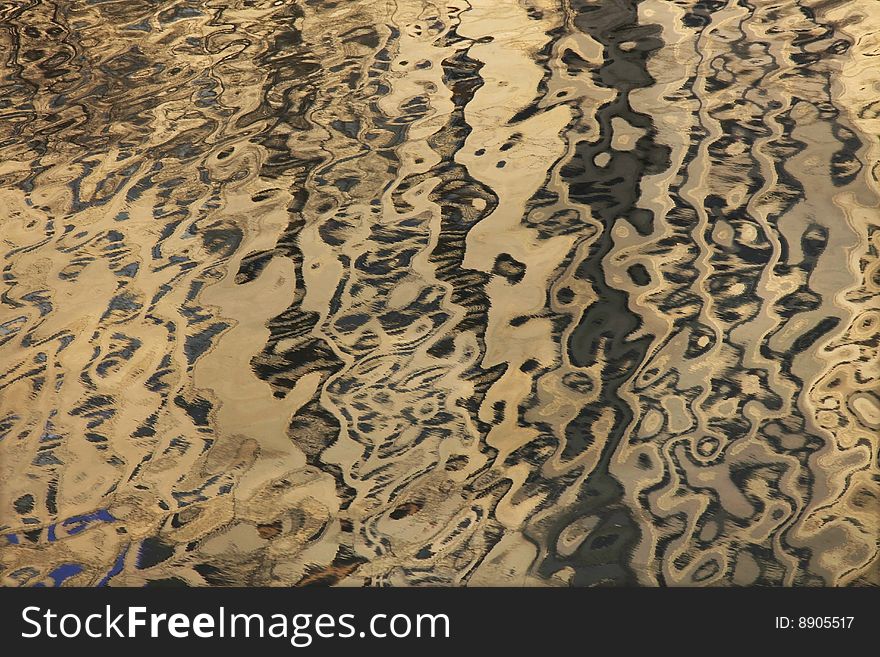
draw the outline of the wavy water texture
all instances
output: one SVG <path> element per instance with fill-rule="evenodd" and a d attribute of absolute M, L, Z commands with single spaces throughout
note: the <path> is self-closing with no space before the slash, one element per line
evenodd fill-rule
<path fill-rule="evenodd" d="M 408 585 L 879 586 L 880 580 L 880 19 L 875 0 L 396 0 L 14 0 L 0 4 L 0 242 L 4 255 L 0 316 L 0 581 L 5 586 Z"/>

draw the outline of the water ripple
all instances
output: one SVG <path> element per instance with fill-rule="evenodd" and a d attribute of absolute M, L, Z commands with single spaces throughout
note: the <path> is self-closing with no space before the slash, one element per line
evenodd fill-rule
<path fill-rule="evenodd" d="M 3 585 L 552 585 L 743 586 L 880 585 L 880 353 L 880 94 L 880 17 L 870 1 L 458 0 L 437 4 L 268 0 L 34 0 L 0 4 L 0 238 L 4 254 L 0 344 L 0 573 Z"/>

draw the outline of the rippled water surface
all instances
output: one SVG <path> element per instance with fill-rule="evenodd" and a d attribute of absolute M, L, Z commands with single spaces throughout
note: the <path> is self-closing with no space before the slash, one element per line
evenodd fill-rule
<path fill-rule="evenodd" d="M 13 0 L 0 4 L 0 238 L 3 254 L 0 317 L 0 579 L 4 585 L 288 585 L 880 585 L 880 397 L 880 264 L 880 7 L 875 0 L 445 0 L 441 3 L 373 0 Z"/>

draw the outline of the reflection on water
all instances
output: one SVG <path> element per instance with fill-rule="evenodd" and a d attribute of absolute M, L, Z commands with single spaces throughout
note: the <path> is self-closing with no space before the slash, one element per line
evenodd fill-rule
<path fill-rule="evenodd" d="M 0 573 L 3 585 L 286 584 L 403 585 L 880 585 L 880 401 L 878 395 L 880 196 L 880 15 L 873 0 L 447 0 L 437 4 L 413 0 L 16 0 L 0 5 L 0 238 L 4 255 L 0 331 Z"/>

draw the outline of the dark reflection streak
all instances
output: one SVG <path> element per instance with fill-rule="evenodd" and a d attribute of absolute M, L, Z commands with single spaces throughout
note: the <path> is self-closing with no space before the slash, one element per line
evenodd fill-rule
<path fill-rule="evenodd" d="M 567 566 L 574 568 L 573 585 L 632 585 L 636 580 L 625 557 L 638 539 L 639 531 L 627 508 L 622 503 L 623 489 L 608 471 L 609 462 L 634 417 L 628 403 L 618 395 L 619 387 L 637 371 L 647 352 L 652 336 L 632 340 L 627 337 L 641 325 L 641 319 L 628 308 L 628 294 L 607 284 L 601 261 L 613 248 L 611 231 L 618 218 L 643 214 L 635 206 L 638 197 L 640 176 L 661 172 L 668 164 L 668 149 L 651 141 L 651 118 L 631 111 L 628 100 L 628 91 L 653 84 L 646 67 L 647 58 L 664 44 L 657 38 L 658 26 L 638 26 L 637 2 L 610 2 L 592 3 L 572 1 L 573 27 L 588 34 L 605 48 L 606 62 L 599 72 L 601 84 L 618 90 L 617 98 L 599 109 L 597 116 L 602 135 L 596 143 L 580 142 L 575 159 L 563 168 L 563 176 L 570 185 L 570 199 L 590 205 L 605 229 L 577 270 L 577 277 L 591 282 L 599 299 L 586 310 L 568 345 L 574 365 L 591 366 L 601 351 L 605 359 L 601 403 L 587 405 L 566 432 L 575 444 L 588 434 L 602 407 L 614 408 L 614 421 L 598 463 L 580 493 L 579 515 L 600 517 L 597 526 L 572 557 L 549 557 L 541 566 L 542 574 L 549 574 Z M 619 116 L 632 125 L 648 130 L 649 137 L 640 139 L 634 152 L 611 152 L 611 119 Z M 572 518 L 564 517 L 549 533 L 545 543 L 552 548 Z M 610 159 L 605 166 L 596 165 L 595 156 L 609 151 Z M 628 52 L 621 49 L 618 44 L 629 41 L 638 44 Z M 631 220 L 637 226 L 644 222 L 638 218 Z"/>

